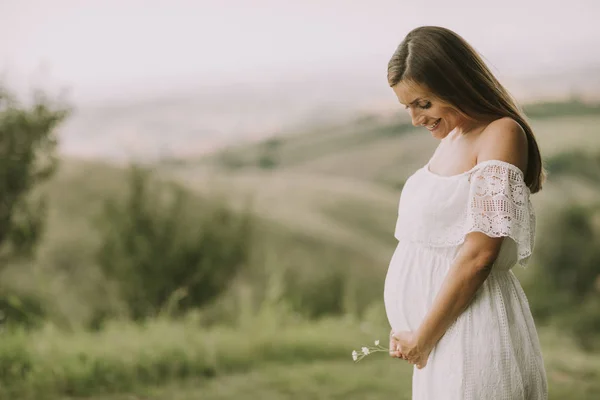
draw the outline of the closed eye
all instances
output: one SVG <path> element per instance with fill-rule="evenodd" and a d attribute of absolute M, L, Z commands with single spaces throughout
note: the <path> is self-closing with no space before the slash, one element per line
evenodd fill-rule
<path fill-rule="evenodd" d="M 428 109 L 432 106 L 431 102 L 428 102 L 423 105 L 416 105 L 421 109 Z M 409 107 L 410 106 L 405 106 L 405 109 L 408 109 Z"/>

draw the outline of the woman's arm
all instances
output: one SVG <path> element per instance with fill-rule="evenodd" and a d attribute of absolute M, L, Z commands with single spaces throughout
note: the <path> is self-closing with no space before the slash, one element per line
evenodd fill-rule
<path fill-rule="evenodd" d="M 498 254 L 503 238 L 492 238 L 480 232 L 473 232 L 468 234 L 462 247 L 449 270 L 430 310 L 415 333 L 416 346 L 427 351 L 427 355 L 445 333 L 450 326 L 467 307 L 471 302 L 491 271 L 491 267 Z"/>
<path fill-rule="evenodd" d="M 450 268 L 432 305 L 416 332 L 394 332 L 393 336 L 399 346 L 397 352 L 392 351 L 391 355 L 396 357 L 405 359 L 414 364 L 420 369 L 426 366 L 429 354 L 450 326 L 467 307 L 471 302 L 491 271 L 491 267 L 498 254 L 503 238 L 492 238 L 480 232 L 473 232 L 468 234 L 462 247 Z"/>

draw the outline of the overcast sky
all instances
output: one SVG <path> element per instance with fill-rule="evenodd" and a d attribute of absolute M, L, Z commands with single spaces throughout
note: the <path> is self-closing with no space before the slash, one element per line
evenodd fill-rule
<path fill-rule="evenodd" d="M 70 87 L 73 99 L 82 101 L 103 97 L 117 97 L 190 86 L 228 82 L 265 82 L 284 77 L 299 77 L 314 73 L 328 73 L 332 76 L 354 74 L 381 77 L 390 56 L 406 33 L 419 25 L 440 25 L 453 29 L 478 49 L 497 72 L 508 75 L 565 69 L 576 66 L 600 63 L 600 2 L 593 0 L 554 1 L 550 0 L 505 0 L 493 2 L 478 0 L 297 0 L 0 0 L 0 70 L 11 84 L 18 89 L 42 83 Z"/>

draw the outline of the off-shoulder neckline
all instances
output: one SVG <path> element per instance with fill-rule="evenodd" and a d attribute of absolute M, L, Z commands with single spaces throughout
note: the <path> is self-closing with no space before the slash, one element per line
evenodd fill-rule
<path fill-rule="evenodd" d="M 429 168 L 431 160 L 431 158 L 424 167 L 421 168 L 430 175 L 442 179 L 448 179 L 455 178 L 467 175 L 482 167 L 486 165 L 492 164 L 496 164 L 504 166 L 518 173 L 523 180 L 524 178 L 524 174 L 522 170 L 518 167 L 513 164 L 509 163 L 505 161 L 494 159 L 486 160 L 479 163 L 469 170 L 458 174 L 445 176 L 446 175 L 440 175 L 431 171 Z"/>

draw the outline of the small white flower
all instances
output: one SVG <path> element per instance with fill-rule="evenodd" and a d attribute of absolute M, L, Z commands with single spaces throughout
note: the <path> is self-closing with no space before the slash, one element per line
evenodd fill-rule
<path fill-rule="evenodd" d="M 380 342 L 381 341 L 377 340 L 374 342 L 376 346 L 378 346 Z"/>
<path fill-rule="evenodd" d="M 354 361 L 356 361 L 358 357 L 358 353 L 354 350 L 352 353 L 352 357 Z"/>
<path fill-rule="evenodd" d="M 369 349 L 366 347 L 362 347 L 362 351 L 364 355 L 368 355 L 369 353 Z"/>

